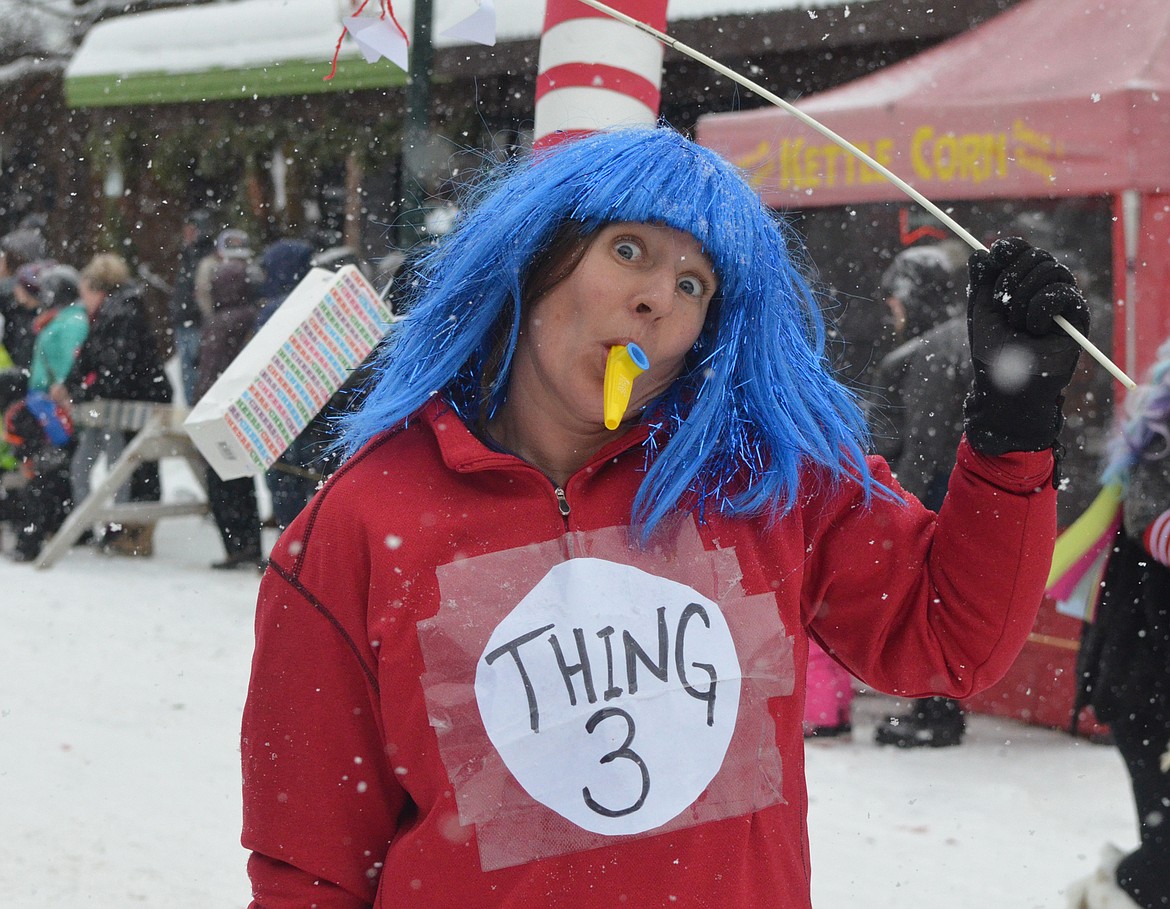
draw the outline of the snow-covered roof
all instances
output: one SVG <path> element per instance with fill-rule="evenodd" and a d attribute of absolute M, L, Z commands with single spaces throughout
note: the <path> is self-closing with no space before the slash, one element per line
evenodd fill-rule
<path fill-rule="evenodd" d="M 354 12 L 347 0 L 237 0 L 128 15 L 100 22 L 90 29 L 66 71 L 66 78 L 76 88 L 96 78 L 125 80 L 137 74 L 177 74 L 243 70 L 301 63 L 329 64 L 342 29 L 342 18 Z M 860 5 L 868 0 L 671 0 L 668 18 L 672 21 L 795 9 L 821 9 L 830 6 Z M 543 24 L 545 0 L 497 0 L 497 40 L 504 42 L 539 38 Z M 434 17 L 434 46 L 441 48 L 464 43 L 442 36 L 442 32 L 476 10 L 476 0 L 437 0 Z M 399 83 L 402 78 L 387 61 L 380 61 L 364 74 L 382 86 Z M 392 12 L 409 34 L 413 15 L 413 0 L 395 0 Z M 348 34 L 340 51 L 343 59 L 361 58 L 357 48 Z M 358 87 L 340 76 L 335 87 Z M 377 0 L 372 0 L 366 12 L 376 11 Z"/>
<path fill-rule="evenodd" d="M 297 60 L 330 58 L 342 28 L 340 7 L 329 0 L 243 0 L 148 12 L 123 16 L 101 22 L 90 29 L 67 69 L 68 77 L 149 72 L 195 72 L 214 67 L 235 68 Z"/>

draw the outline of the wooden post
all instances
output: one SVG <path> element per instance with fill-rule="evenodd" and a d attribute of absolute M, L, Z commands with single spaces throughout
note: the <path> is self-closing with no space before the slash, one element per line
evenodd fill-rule
<path fill-rule="evenodd" d="M 344 244 L 352 249 L 360 259 L 362 252 L 362 241 L 363 209 L 362 192 L 363 168 L 361 159 L 357 151 L 350 151 L 346 159 L 346 196 L 343 235 Z"/>

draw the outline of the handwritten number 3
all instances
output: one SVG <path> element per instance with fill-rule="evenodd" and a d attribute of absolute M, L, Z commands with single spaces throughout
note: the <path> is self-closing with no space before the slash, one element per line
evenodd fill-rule
<path fill-rule="evenodd" d="M 624 710 L 614 707 L 609 707 L 594 713 L 587 722 L 585 728 L 587 733 L 592 734 L 599 724 L 610 717 L 618 716 L 625 720 L 627 725 L 627 737 L 619 748 L 604 755 L 598 763 L 607 764 L 621 757 L 634 762 L 640 770 L 642 781 L 641 793 L 635 803 L 628 807 L 616 810 L 605 807 L 593 799 L 587 786 L 582 790 L 585 803 L 593 811 L 604 816 L 614 818 L 630 814 L 640 809 L 644 803 L 649 792 L 650 782 L 648 770 L 644 761 L 638 754 L 629 748 L 635 734 L 635 724 L 633 718 Z"/>

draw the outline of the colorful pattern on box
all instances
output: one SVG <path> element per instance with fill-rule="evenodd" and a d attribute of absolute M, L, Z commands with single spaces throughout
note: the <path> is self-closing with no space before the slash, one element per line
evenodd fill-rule
<path fill-rule="evenodd" d="M 257 466 L 267 469 L 294 440 L 381 339 L 390 317 L 389 306 L 354 276 L 343 274 L 316 311 L 290 336 L 257 379 L 224 416 L 228 426 Z"/>

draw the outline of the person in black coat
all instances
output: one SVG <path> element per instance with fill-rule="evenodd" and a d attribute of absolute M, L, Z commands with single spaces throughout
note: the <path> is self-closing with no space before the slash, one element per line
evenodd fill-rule
<path fill-rule="evenodd" d="M 3 437 L 20 460 L 20 471 L 25 481 L 0 500 L 0 516 L 9 523 L 15 539 L 15 547 L 9 555 L 14 561 L 25 562 L 34 560 L 39 554 L 44 543 L 63 523 L 71 506 L 70 461 L 73 448 L 70 428 L 59 406 L 42 394 L 33 399 L 21 400 L 9 406 L 3 415 Z"/>
<path fill-rule="evenodd" d="M 213 310 L 203 326 L 199 349 L 196 400 L 201 399 L 242 350 L 253 335 L 258 311 L 258 289 L 250 277 L 247 264 L 239 259 L 230 259 L 217 266 L 211 277 L 210 288 Z M 264 564 L 261 548 L 261 527 L 254 478 L 250 476 L 223 481 L 210 466 L 206 473 L 209 503 L 226 552 L 226 558 L 211 565 L 216 569 L 262 568 Z"/>
<path fill-rule="evenodd" d="M 882 359 L 875 378 L 876 399 L 868 413 L 876 453 L 887 458 L 900 484 L 933 511 L 941 507 L 963 429 L 963 404 L 972 380 L 964 295 L 963 248 L 949 242 L 908 248 L 899 253 L 883 276 L 882 285 L 902 343 Z M 875 729 L 876 742 L 904 748 L 953 746 L 961 743 L 966 724 L 960 702 L 949 697 L 917 698 L 907 713 L 886 717 Z"/>
<path fill-rule="evenodd" d="M 131 279 L 128 264 L 116 254 L 106 253 L 95 256 L 81 272 L 81 298 L 90 320 L 90 330 L 64 383 L 53 386 L 53 398 L 68 407 L 93 398 L 167 403 L 172 400 L 172 389 L 164 370 L 157 340 L 151 331 L 144 312 L 141 290 Z M 90 495 L 90 471 L 102 453 L 110 464 L 115 462 L 133 434 L 88 427 L 79 431 L 72 466 L 73 501 L 79 505 Z M 124 524 L 108 536 L 106 547 L 121 555 L 149 555 L 152 551 L 153 525 Z M 115 501 L 157 501 L 162 495 L 157 463 L 150 462 L 142 464 L 133 474 L 128 489 L 118 490 Z"/>
<path fill-rule="evenodd" d="M 280 456 L 264 475 L 271 499 L 273 521 L 281 532 L 287 527 L 310 499 L 321 478 L 315 460 L 327 444 L 321 431 L 322 419 L 313 420 Z M 308 241 L 282 238 L 266 247 L 260 256 L 260 268 L 263 273 L 261 304 L 256 323 L 258 331 L 280 307 L 312 267 L 313 247 Z"/>
<path fill-rule="evenodd" d="M 955 449 L 962 434 L 961 406 L 970 382 L 964 288 L 963 259 L 947 244 L 935 244 L 907 248 L 898 254 L 882 277 L 882 289 L 896 329 L 897 344 L 880 360 L 873 380 L 876 394 L 867 411 L 876 453 L 888 459 L 901 485 L 935 510 L 941 502 L 941 491 L 930 489 L 941 473 L 944 484 L 952 469 Z"/>
<path fill-rule="evenodd" d="M 0 346 L 4 346 L 14 366 L 0 371 L 0 412 L 25 393 L 35 338 L 33 323 L 36 313 L 18 304 L 15 293 L 16 273 L 20 267 L 46 258 L 46 244 L 40 233 L 29 229 L 19 229 L 0 237 Z"/>
<path fill-rule="evenodd" d="M 1108 724 L 1131 781 L 1138 822 L 1139 847 L 1126 855 L 1110 845 L 1096 874 L 1076 886 L 1080 909 L 1170 907 L 1170 448 L 1170 342 L 1163 342 L 1149 382 L 1127 399 L 1129 417 L 1113 445 L 1103 481 L 1120 484 L 1122 519 L 1103 578 L 1100 598 L 1093 621 L 1085 625 L 1078 661 L 1079 694 L 1074 709 L 1074 720 L 1085 705 L 1091 705 L 1098 720 Z"/>
<path fill-rule="evenodd" d="M 203 317 L 195 296 L 195 277 L 199 263 L 215 249 L 210 212 L 200 209 L 190 213 L 184 222 L 176 272 L 169 300 L 169 309 L 176 351 L 178 352 L 183 392 L 188 406 L 193 406 L 196 400 L 197 360 Z"/>

